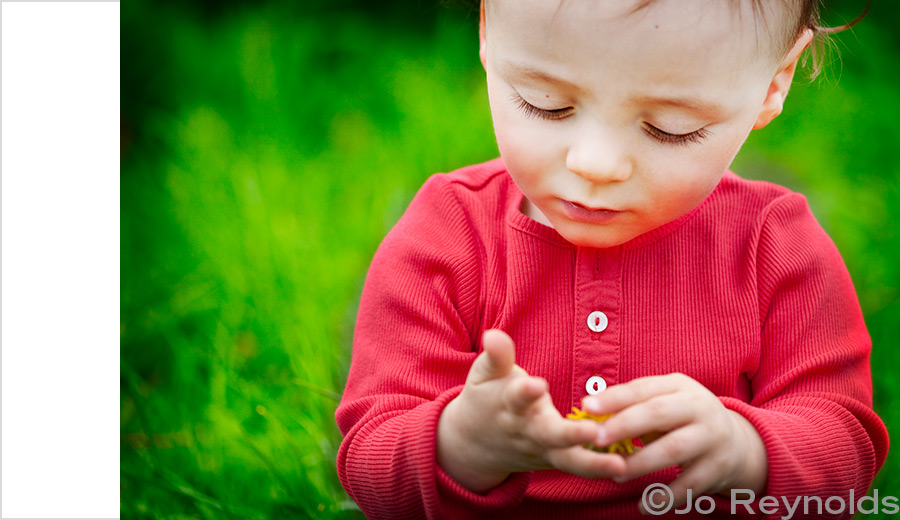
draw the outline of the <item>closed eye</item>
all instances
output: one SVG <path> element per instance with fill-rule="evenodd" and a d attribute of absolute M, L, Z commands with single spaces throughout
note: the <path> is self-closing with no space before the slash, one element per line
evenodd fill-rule
<path fill-rule="evenodd" d="M 645 122 L 644 127 L 645 131 L 654 139 L 664 144 L 685 145 L 692 143 L 697 143 L 702 141 L 709 136 L 711 132 L 705 128 L 701 128 L 695 131 L 684 134 L 675 134 L 666 132 Z"/>
<path fill-rule="evenodd" d="M 529 117 L 533 117 L 546 120 L 559 120 L 568 116 L 572 110 L 571 106 L 559 109 L 543 109 L 535 106 L 528 102 L 515 91 L 511 96 L 512 101 Z"/>

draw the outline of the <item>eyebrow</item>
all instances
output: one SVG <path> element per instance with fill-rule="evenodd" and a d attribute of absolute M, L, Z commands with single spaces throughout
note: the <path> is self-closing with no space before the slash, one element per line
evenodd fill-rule
<path fill-rule="evenodd" d="M 530 80 L 534 80 L 550 84 L 560 85 L 575 90 L 583 90 L 573 83 L 544 71 L 525 64 L 514 62 L 501 62 L 501 71 L 507 75 Z"/>
<path fill-rule="evenodd" d="M 634 104 L 649 105 L 682 108 L 701 113 L 708 114 L 720 114 L 724 112 L 724 107 L 714 102 L 699 99 L 687 98 L 673 98 L 646 96 L 640 96 L 633 99 Z"/>

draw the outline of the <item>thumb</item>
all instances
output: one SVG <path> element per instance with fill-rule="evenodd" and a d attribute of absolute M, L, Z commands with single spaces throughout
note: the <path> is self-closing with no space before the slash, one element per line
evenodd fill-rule
<path fill-rule="evenodd" d="M 504 377 L 512 371 L 515 363 L 515 352 L 513 340 L 503 331 L 496 329 L 492 329 L 485 332 L 482 338 L 483 346 L 483 352 L 477 357 L 470 370 L 468 379 L 470 383 L 478 383 Z"/>

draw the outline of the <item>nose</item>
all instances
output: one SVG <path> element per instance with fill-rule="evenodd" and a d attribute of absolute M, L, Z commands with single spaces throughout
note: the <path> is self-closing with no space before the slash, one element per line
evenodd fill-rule
<path fill-rule="evenodd" d="M 624 142 L 611 131 L 594 129 L 593 131 L 581 132 L 578 140 L 569 147 L 566 157 L 566 165 L 568 169 L 592 183 L 598 184 L 624 181 L 631 177 L 633 165 Z"/>

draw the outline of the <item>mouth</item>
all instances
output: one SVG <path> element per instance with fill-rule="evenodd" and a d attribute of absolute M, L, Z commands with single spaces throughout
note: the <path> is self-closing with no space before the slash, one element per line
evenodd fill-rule
<path fill-rule="evenodd" d="M 607 222 L 615 218 L 623 212 L 606 208 L 592 208 L 572 201 L 562 200 L 563 206 L 565 211 L 572 220 L 591 223 L 602 223 Z"/>

